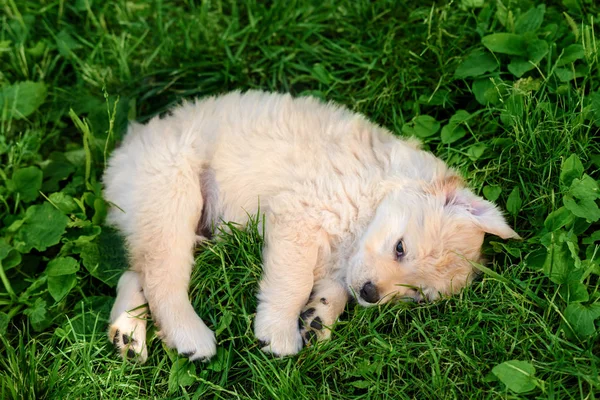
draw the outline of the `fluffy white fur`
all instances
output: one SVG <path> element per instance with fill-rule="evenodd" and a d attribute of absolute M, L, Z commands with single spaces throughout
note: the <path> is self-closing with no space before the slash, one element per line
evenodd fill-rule
<path fill-rule="evenodd" d="M 183 104 L 165 118 L 154 118 L 147 125 L 132 124 L 121 146 L 114 151 L 104 177 L 106 199 L 114 204 L 107 219 L 125 235 L 132 267 L 120 281 L 111 318 L 110 338 L 123 355 L 136 356 L 142 363 L 147 357 L 145 338 L 147 305 L 165 343 L 193 359 L 210 359 L 216 352 L 215 336 L 194 311 L 187 294 L 195 244 L 204 231 L 226 220 L 244 224 L 249 213 L 266 212 L 264 268 L 255 323 L 255 336 L 264 343 L 264 350 L 280 356 L 295 354 L 303 347 L 303 338 L 314 333 L 320 340 L 329 337 L 330 329 L 342 311 L 350 294 L 363 306 L 398 298 L 431 299 L 458 291 L 472 280 L 473 272 L 470 260 L 478 261 L 485 231 L 504 238 L 517 237 L 495 206 L 471 193 L 452 169 L 430 153 L 420 150 L 417 140 L 399 138 L 345 108 L 311 98 L 251 91 L 244 94 L 237 92 Z M 401 239 L 406 253 L 398 258 L 395 250 Z M 297 325 L 300 314 L 306 323 L 302 329 Z M 368 283 L 371 295 L 364 294 Z"/>

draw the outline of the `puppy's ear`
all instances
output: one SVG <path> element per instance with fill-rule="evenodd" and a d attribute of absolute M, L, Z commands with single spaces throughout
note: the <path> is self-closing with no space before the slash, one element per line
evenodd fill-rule
<path fill-rule="evenodd" d="M 508 225 L 500 210 L 492 203 L 474 194 L 468 189 L 464 187 L 464 181 L 459 177 L 455 175 L 451 175 L 439 181 L 434 184 L 434 191 L 443 194 L 445 198 L 445 206 L 452 207 L 457 207 L 462 211 L 467 213 L 484 232 L 498 236 L 503 239 L 507 239 L 512 238 L 517 239 L 521 239 L 519 235 Z"/>
<path fill-rule="evenodd" d="M 498 236 L 503 239 L 521 239 L 519 235 L 508 225 L 500 210 L 492 203 L 472 193 L 469 189 L 464 188 L 455 192 L 452 203 L 462 207 L 469 213 L 479 227 L 485 232 Z"/>

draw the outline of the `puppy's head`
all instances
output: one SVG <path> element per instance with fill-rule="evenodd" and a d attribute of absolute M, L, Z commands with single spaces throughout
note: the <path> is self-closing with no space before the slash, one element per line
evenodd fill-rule
<path fill-rule="evenodd" d="M 418 188 L 404 187 L 392 190 L 379 205 L 373 219 L 358 242 L 354 253 L 350 260 L 346 279 L 349 289 L 361 305 L 369 305 L 393 300 L 434 300 L 441 296 L 456 293 L 472 281 L 475 272 L 470 261 L 480 261 L 480 251 L 485 233 L 491 233 L 505 239 L 519 237 L 506 223 L 500 211 L 491 203 L 475 195 L 463 185 L 462 180 L 454 175 L 433 184 L 425 184 Z"/>

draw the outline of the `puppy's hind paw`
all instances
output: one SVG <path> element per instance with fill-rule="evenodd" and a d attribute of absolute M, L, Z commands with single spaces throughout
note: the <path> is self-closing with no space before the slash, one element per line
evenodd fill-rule
<path fill-rule="evenodd" d="M 126 313 L 122 313 L 109 328 L 108 335 L 109 339 L 124 359 L 127 359 L 141 363 L 144 363 L 148 357 L 146 342 L 146 322 L 145 318 L 140 318 L 134 317 Z"/>

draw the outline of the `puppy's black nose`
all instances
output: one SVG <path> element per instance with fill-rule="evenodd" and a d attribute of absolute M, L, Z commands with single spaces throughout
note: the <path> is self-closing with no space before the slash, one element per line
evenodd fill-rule
<path fill-rule="evenodd" d="M 378 302 L 379 298 L 379 295 L 376 287 L 373 283 L 369 281 L 369 282 L 365 283 L 361 289 L 360 292 L 360 296 L 361 298 L 369 303 L 374 303 Z"/>

